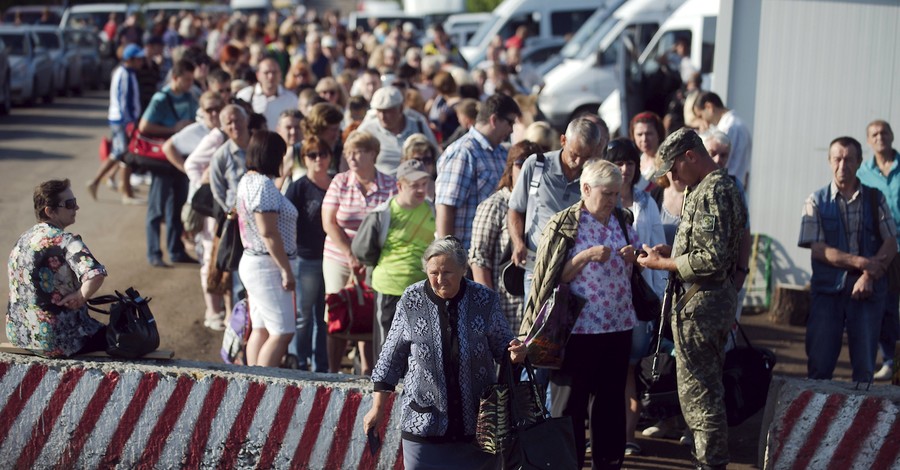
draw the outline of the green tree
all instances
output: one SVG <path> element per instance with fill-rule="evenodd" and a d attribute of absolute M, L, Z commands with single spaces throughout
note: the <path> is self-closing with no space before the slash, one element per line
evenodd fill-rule
<path fill-rule="evenodd" d="M 491 12 L 500 4 L 502 0 L 466 0 L 467 8 L 468 12 Z"/>

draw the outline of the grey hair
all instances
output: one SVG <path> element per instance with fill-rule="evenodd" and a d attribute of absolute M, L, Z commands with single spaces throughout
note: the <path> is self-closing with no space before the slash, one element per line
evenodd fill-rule
<path fill-rule="evenodd" d="M 435 239 L 426 249 L 422 257 L 422 262 L 423 270 L 427 270 L 427 264 L 430 259 L 439 256 L 446 256 L 452 259 L 461 267 L 468 270 L 468 260 L 466 251 L 461 241 L 452 235 L 448 235 L 443 237 Z"/>
<path fill-rule="evenodd" d="M 715 142 L 726 147 L 730 150 L 731 148 L 731 141 L 729 137 L 724 133 L 718 130 L 712 130 L 702 134 L 702 138 L 704 145 L 706 145 L 711 142 Z"/>
<path fill-rule="evenodd" d="M 621 172 L 617 165 L 605 160 L 595 159 L 591 159 L 584 165 L 580 179 L 582 200 L 585 196 L 584 191 L 584 186 L 586 185 L 592 188 L 600 186 L 605 186 L 620 187 L 623 182 L 623 177 Z"/>
<path fill-rule="evenodd" d="M 220 116 L 229 113 L 234 113 L 242 117 L 246 122 L 249 118 L 249 117 L 246 111 L 243 107 L 233 104 L 229 104 L 224 107 L 220 112 Z"/>
<path fill-rule="evenodd" d="M 567 142 L 577 140 L 589 148 L 594 148 L 599 145 L 601 138 L 600 130 L 595 123 L 588 119 L 584 118 L 577 118 L 570 122 L 567 127 L 565 134 Z"/>

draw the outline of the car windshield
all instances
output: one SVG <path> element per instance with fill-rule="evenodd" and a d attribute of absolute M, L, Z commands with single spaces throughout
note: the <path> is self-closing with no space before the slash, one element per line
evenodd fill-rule
<path fill-rule="evenodd" d="M 25 51 L 24 36 L 20 34 L 0 34 L 0 37 L 7 46 L 9 50 L 11 55 L 16 55 L 20 56 L 25 55 Z"/>
<path fill-rule="evenodd" d="M 609 16 L 595 31 L 585 43 L 581 45 L 574 57 L 577 60 L 582 60 L 592 55 L 597 53 L 600 44 L 603 38 L 612 30 L 617 26 L 621 19 L 614 16 Z"/>
<path fill-rule="evenodd" d="M 60 49 L 61 45 L 58 37 L 56 33 L 51 32 L 47 31 L 48 32 L 39 32 L 37 33 L 41 45 L 51 50 Z"/>
<path fill-rule="evenodd" d="M 105 25 L 109 17 L 109 12 L 77 12 L 71 14 L 68 19 L 67 27 L 74 27 L 78 28 L 87 27 L 95 27 L 99 29 Z"/>
<path fill-rule="evenodd" d="M 467 45 L 472 46 L 478 46 L 483 43 L 485 38 L 493 29 L 497 22 L 501 20 L 500 16 L 496 15 L 492 15 L 491 18 L 487 19 L 481 26 L 471 39 Z"/>

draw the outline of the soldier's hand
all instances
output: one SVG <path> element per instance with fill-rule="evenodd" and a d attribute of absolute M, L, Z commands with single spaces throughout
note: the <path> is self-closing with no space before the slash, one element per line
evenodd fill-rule
<path fill-rule="evenodd" d="M 666 257 L 667 258 L 671 256 L 672 246 L 664 244 L 659 244 L 652 247 L 652 249 L 662 257 Z"/>
<path fill-rule="evenodd" d="M 643 250 L 647 253 L 638 256 L 637 261 L 641 266 L 652 269 L 655 269 L 656 265 L 656 262 L 660 259 L 660 255 L 656 247 L 651 247 L 645 244 L 644 243 Z M 657 245 L 660 246 L 665 246 L 663 245 Z"/>
<path fill-rule="evenodd" d="M 869 298 L 873 293 L 873 280 L 865 271 L 856 282 L 853 287 L 851 298 L 855 300 L 863 300 Z"/>

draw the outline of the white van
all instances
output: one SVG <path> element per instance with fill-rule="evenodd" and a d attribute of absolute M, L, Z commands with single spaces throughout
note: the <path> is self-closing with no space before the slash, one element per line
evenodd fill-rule
<path fill-rule="evenodd" d="M 489 43 L 495 36 L 499 36 L 505 40 L 513 35 L 519 26 L 524 25 L 529 28 L 531 40 L 538 40 L 552 38 L 561 38 L 576 31 L 597 9 L 602 7 L 607 3 L 614 2 L 619 0 L 504 0 L 492 13 L 490 17 L 480 28 L 465 47 L 460 48 L 460 52 L 470 65 L 475 65 L 484 60 Z"/>
<path fill-rule="evenodd" d="M 600 115 L 609 125 L 611 132 L 621 129 L 621 134 L 626 134 L 630 116 L 649 110 L 663 116 L 668 97 L 674 91 L 659 87 L 659 83 L 664 82 L 661 76 L 664 72 L 659 63 L 658 58 L 670 54 L 677 39 L 686 38 L 690 44 L 690 54 L 689 59 L 694 68 L 702 73 L 702 89 L 709 89 L 713 71 L 713 60 L 717 18 L 719 11 L 720 0 L 687 0 L 681 7 L 677 9 L 661 27 L 640 56 L 636 64 L 626 63 L 621 67 L 624 73 L 620 78 L 620 84 L 614 95 L 607 99 L 600 108 Z"/>
<path fill-rule="evenodd" d="M 623 40 L 630 42 L 636 52 L 643 51 L 661 25 L 685 0 L 628 0 L 597 26 L 591 25 L 590 35 L 579 44 L 573 40 L 568 43 L 563 54 L 570 57 L 545 75 L 544 84 L 538 98 L 538 106 L 554 128 L 563 129 L 574 116 L 583 112 L 595 112 L 603 99 L 615 89 L 617 81 L 615 69 Z M 584 36 L 584 26 L 576 36 Z M 572 49 L 578 49 L 573 54 Z"/>
<path fill-rule="evenodd" d="M 445 31 L 451 38 L 454 44 L 459 47 L 467 45 L 469 41 L 483 24 L 491 18 L 491 13 L 485 12 L 477 13 L 462 13 L 451 15 L 443 22 L 443 27 Z"/>

